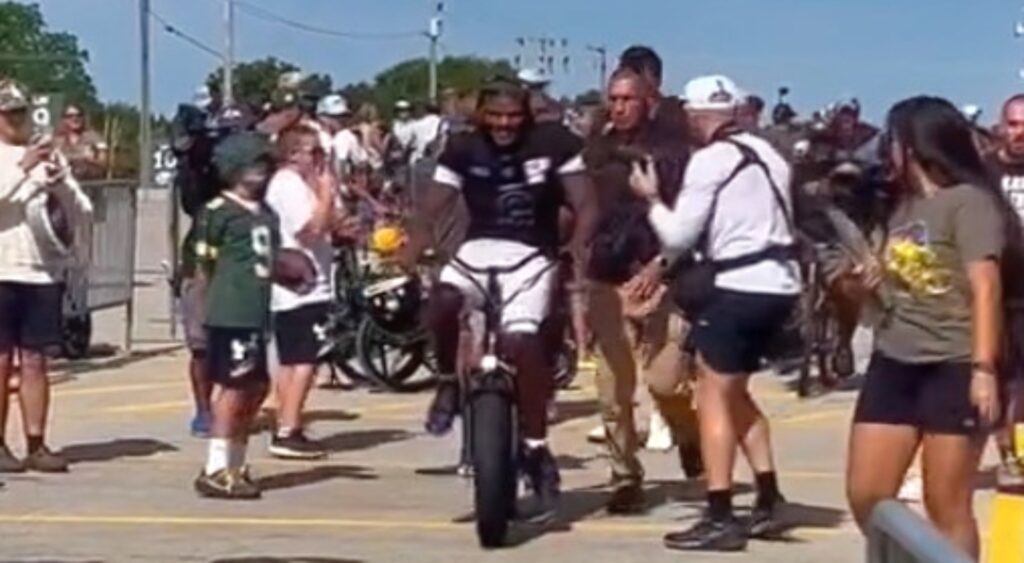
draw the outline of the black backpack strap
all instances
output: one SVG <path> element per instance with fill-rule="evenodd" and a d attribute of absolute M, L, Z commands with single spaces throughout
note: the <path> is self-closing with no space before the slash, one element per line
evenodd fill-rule
<path fill-rule="evenodd" d="M 769 168 L 753 149 L 747 145 L 739 142 L 732 138 L 728 138 L 723 140 L 738 149 L 745 160 L 749 160 L 750 164 L 755 165 L 762 169 L 770 185 L 775 200 L 782 212 L 791 236 L 796 236 L 796 230 L 794 220 L 790 211 L 787 206 L 779 188 L 771 174 Z"/>
<path fill-rule="evenodd" d="M 722 183 L 717 186 L 714 193 L 710 210 L 702 228 L 697 247 L 706 254 L 707 248 L 708 237 L 710 233 L 710 228 L 715 217 L 720 194 L 741 172 L 749 166 L 756 164 L 758 160 L 756 154 L 753 154 L 754 158 L 750 158 L 752 151 L 745 152 L 741 150 L 741 159 Z M 739 144 L 727 139 L 722 139 L 726 142 L 736 145 Z"/>
<path fill-rule="evenodd" d="M 796 240 L 797 232 L 794 221 L 779 188 L 771 175 L 770 170 L 754 149 L 731 138 L 721 139 L 738 149 L 742 156 L 741 163 L 742 167 L 734 171 L 727 183 L 746 166 L 753 165 L 758 166 L 764 173 L 769 183 L 775 200 L 783 215 L 791 235 Z M 774 244 L 762 250 L 733 258 L 714 261 L 716 273 L 746 267 L 763 261 L 770 260 L 784 262 L 796 258 L 796 243 L 788 245 L 778 245 Z"/>

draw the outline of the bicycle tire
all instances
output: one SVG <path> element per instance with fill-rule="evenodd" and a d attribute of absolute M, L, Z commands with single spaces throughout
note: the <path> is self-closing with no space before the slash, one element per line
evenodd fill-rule
<path fill-rule="evenodd" d="M 368 379 L 375 382 L 392 391 L 400 392 L 417 391 L 431 384 L 436 375 L 432 372 L 425 381 L 408 382 L 423 367 L 426 353 L 426 340 L 416 340 L 408 343 L 402 342 L 368 318 L 364 318 L 360 325 L 356 339 L 356 355 L 364 373 Z M 389 369 L 387 355 L 396 350 L 403 355 L 396 363 L 397 369 Z"/>
<path fill-rule="evenodd" d="M 510 515 L 514 514 L 517 467 L 514 457 L 514 427 L 512 398 L 504 392 L 483 391 L 475 394 L 470 398 L 471 420 L 471 449 L 474 469 L 473 480 L 477 535 L 481 546 L 488 549 L 502 547 L 505 543 L 509 525 Z"/>
<path fill-rule="evenodd" d="M 802 354 L 797 386 L 797 393 L 799 398 L 807 398 L 811 395 L 812 373 L 812 367 L 815 362 L 817 347 L 817 336 L 815 312 L 819 288 L 815 278 L 817 273 L 816 266 L 812 264 L 808 269 L 807 278 L 809 282 L 807 290 L 801 297 L 800 303 L 801 311 Z"/>

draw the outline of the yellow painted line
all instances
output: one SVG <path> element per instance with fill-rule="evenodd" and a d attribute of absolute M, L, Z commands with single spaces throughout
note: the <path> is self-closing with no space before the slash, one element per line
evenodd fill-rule
<path fill-rule="evenodd" d="M 108 408 L 103 411 L 106 413 L 115 414 L 155 412 L 180 409 L 192 405 L 191 401 L 167 401 L 169 402 L 147 403 L 136 405 L 128 405 Z"/>
<path fill-rule="evenodd" d="M 189 384 L 186 380 L 169 383 L 160 383 L 130 384 L 98 387 L 75 389 L 58 389 L 54 391 L 53 396 L 58 397 L 86 396 L 150 390 L 178 388 L 183 388 Z"/>
<path fill-rule="evenodd" d="M 170 401 L 111 407 L 102 411 L 107 414 L 132 414 L 156 412 L 184 409 L 192 406 L 193 402 L 181 400 L 177 401 Z M 409 409 L 421 406 L 425 406 L 425 402 L 419 401 L 403 401 L 376 405 L 370 405 L 365 407 L 352 409 L 345 409 L 346 412 L 357 415 L 364 416 L 380 413 L 395 412 Z M 313 411 L 317 407 L 307 407 Z"/>
<path fill-rule="evenodd" d="M 449 532 L 464 531 L 470 528 L 470 523 L 456 523 L 443 518 L 438 520 L 410 519 L 302 518 L 206 517 L 180 516 L 114 515 L 54 515 L 40 514 L 6 515 L 0 514 L 0 524 L 106 525 L 123 526 L 209 526 L 213 525 L 243 527 L 284 528 L 289 527 L 306 528 L 310 527 L 369 530 L 434 531 Z M 636 523 L 593 521 L 571 523 L 572 530 L 585 533 L 604 534 L 612 533 L 644 535 L 662 534 L 678 526 L 678 523 Z M 795 530 L 795 536 L 828 537 L 856 533 L 849 527 L 835 528 L 803 528 Z"/>
<path fill-rule="evenodd" d="M 850 409 L 836 409 L 790 416 L 777 419 L 775 422 L 779 424 L 796 425 L 827 420 L 849 417 L 851 412 Z M 773 422 L 769 416 L 769 423 Z"/>

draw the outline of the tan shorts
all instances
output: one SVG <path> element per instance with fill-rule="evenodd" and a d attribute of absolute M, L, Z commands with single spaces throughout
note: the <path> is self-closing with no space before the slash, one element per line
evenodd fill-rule
<path fill-rule="evenodd" d="M 187 347 L 194 352 L 202 352 L 207 350 L 207 331 L 205 327 L 206 291 L 205 284 L 199 282 L 194 278 L 187 278 L 182 281 L 180 302 L 181 306 L 182 323 Z"/>

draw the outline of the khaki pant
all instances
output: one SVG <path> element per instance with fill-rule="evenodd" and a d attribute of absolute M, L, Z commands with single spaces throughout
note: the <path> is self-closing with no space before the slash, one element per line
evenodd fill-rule
<path fill-rule="evenodd" d="M 634 417 L 634 405 L 638 370 L 642 373 L 657 408 L 669 426 L 678 444 L 699 444 L 699 433 L 691 388 L 692 358 L 682 351 L 681 345 L 688 331 L 688 326 L 666 297 L 659 309 L 641 322 L 623 317 L 621 300 L 614 286 L 595 283 L 591 291 L 590 320 L 599 353 L 597 385 L 613 478 L 615 482 L 642 481 L 643 469 L 637 457 L 639 444 Z"/>

